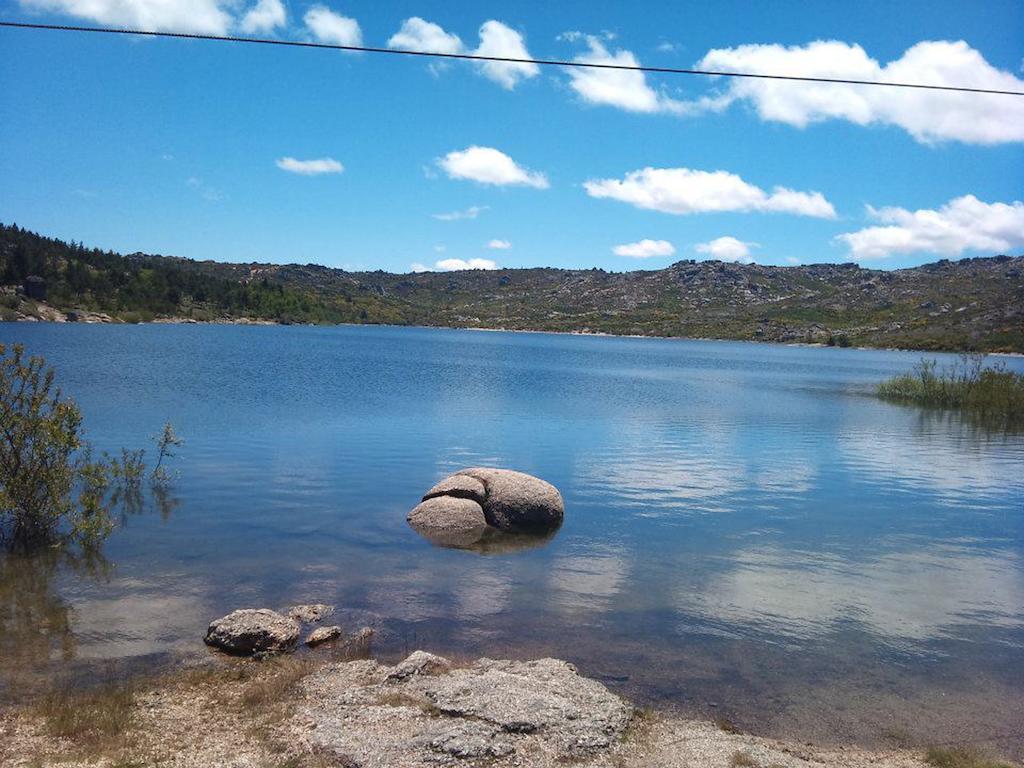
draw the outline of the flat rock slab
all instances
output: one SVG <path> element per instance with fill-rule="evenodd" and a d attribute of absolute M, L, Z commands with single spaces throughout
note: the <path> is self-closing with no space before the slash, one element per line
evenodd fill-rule
<path fill-rule="evenodd" d="M 293 650 L 298 640 L 300 628 L 298 623 L 289 617 L 268 609 L 240 609 L 213 621 L 209 626 L 204 640 L 207 644 L 236 655 L 250 655 L 278 653 Z"/>
<path fill-rule="evenodd" d="M 482 660 L 460 669 L 443 658 L 418 651 L 393 668 L 366 661 L 332 665 L 313 674 L 303 682 L 301 706 L 296 716 L 314 753 L 349 756 L 364 768 L 403 765 L 456 765 L 486 759 L 489 765 L 529 765 L 542 756 L 546 762 L 569 762 L 608 750 L 619 742 L 633 715 L 633 707 L 598 682 L 579 676 L 572 665 L 552 658 L 525 662 Z"/>

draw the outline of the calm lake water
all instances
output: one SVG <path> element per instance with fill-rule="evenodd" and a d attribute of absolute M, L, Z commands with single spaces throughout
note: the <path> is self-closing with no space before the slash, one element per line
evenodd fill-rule
<path fill-rule="evenodd" d="M 321 601 L 338 604 L 342 624 L 376 626 L 375 652 L 389 660 L 417 647 L 455 655 L 559 656 L 643 703 L 726 717 L 756 732 L 877 744 L 900 740 L 989 740 L 1005 752 L 1021 754 L 1024 735 L 1024 435 L 995 434 L 948 415 L 880 402 L 871 395 L 874 382 L 916 364 L 919 353 L 704 342 L 370 327 L 112 326 L 2 324 L 0 342 L 22 342 L 56 366 L 60 384 L 83 407 L 88 435 L 100 449 L 142 446 L 169 419 L 187 441 L 172 465 L 179 474 L 164 498 L 148 497 L 91 561 L 49 553 L 27 560 L 0 559 L 0 696 L 15 696 L 56 675 L 92 676 L 116 670 L 146 670 L 209 653 L 200 640 L 210 619 L 237 608 Z M 533 548 L 487 554 L 433 547 L 407 527 L 404 516 L 435 481 L 460 467 L 483 464 L 517 468 L 558 485 L 566 500 L 566 523 L 552 539 Z"/>

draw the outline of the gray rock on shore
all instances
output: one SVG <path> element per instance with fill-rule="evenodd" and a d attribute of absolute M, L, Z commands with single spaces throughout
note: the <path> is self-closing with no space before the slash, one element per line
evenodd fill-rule
<path fill-rule="evenodd" d="M 425 494 L 421 503 L 408 514 L 407 520 L 415 530 L 433 542 L 442 546 L 469 547 L 481 541 L 489 529 L 514 534 L 548 533 L 560 527 L 564 514 L 564 503 L 557 489 L 545 481 L 530 475 L 512 470 L 476 467 L 464 469 L 440 481 Z"/>
<path fill-rule="evenodd" d="M 516 764 L 531 765 L 535 756 L 545 755 L 545 764 L 575 761 L 618 744 L 633 715 L 633 706 L 596 681 L 579 676 L 572 664 L 551 658 L 524 662 L 483 659 L 460 669 L 446 659 L 419 650 L 395 667 L 384 667 L 372 661 L 333 665 L 312 674 L 302 683 L 305 705 L 298 716 L 308 725 L 307 736 L 316 754 L 344 754 L 367 766 L 452 764 L 456 761 L 506 758 Z"/>
<path fill-rule="evenodd" d="M 236 655 L 253 655 L 279 653 L 292 650 L 298 642 L 300 629 L 299 624 L 289 617 L 268 609 L 240 609 L 213 621 L 209 626 L 204 640 L 207 644 Z"/>

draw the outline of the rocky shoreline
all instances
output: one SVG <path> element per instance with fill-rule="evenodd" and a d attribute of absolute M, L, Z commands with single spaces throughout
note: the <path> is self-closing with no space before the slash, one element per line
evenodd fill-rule
<path fill-rule="evenodd" d="M 355 327 L 369 325 L 382 327 L 463 330 L 468 331 L 504 333 L 522 333 L 565 336 L 585 336 L 619 338 L 713 342 L 723 341 L 796 347 L 829 348 L 827 342 L 704 336 L 676 336 L 655 334 L 615 333 L 585 329 L 562 331 L 472 325 L 398 325 L 386 323 L 341 323 L 331 325 Z M 155 317 L 151 320 L 126 321 L 105 313 L 80 310 L 63 311 L 40 302 L 34 313 L 17 312 L 13 322 L 49 322 L 58 323 L 75 322 L 85 324 L 186 325 L 243 325 L 258 326 L 303 325 L 299 323 L 244 317 L 222 317 L 206 320 L 180 316 Z M 850 348 L 861 350 L 956 354 L 964 350 L 956 348 L 853 344 Z M 983 352 L 987 355 L 1003 357 L 1024 357 L 1024 352 L 1000 350 Z"/>
<path fill-rule="evenodd" d="M 120 731 L 103 732 L 102 725 L 61 731 L 62 720 L 54 720 L 53 707 L 12 710 L 0 714 L 0 764 L 14 766 L 194 766 L 320 768 L 400 768 L 404 766 L 564 766 L 618 768 L 703 766 L 781 768 L 908 768 L 928 765 L 923 753 L 907 750 L 870 751 L 853 748 L 822 748 L 739 733 L 728 724 L 693 720 L 640 710 L 596 681 L 579 675 L 571 664 L 552 658 L 527 661 L 480 659 L 465 664 L 419 650 L 392 667 L 369 658 L 369 647 L 342 641 L 301 657 L 277 656 L 259 661 L 212 654 L 201 667 L 183 669 L 132 691 Z M 81 714 L 100 706 L 83 693 L 68 693 L 67 707 Z"/>

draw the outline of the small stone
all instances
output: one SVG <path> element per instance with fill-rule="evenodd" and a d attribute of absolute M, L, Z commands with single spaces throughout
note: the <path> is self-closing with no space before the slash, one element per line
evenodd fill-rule
<path fill-rule="evenodd" d="M 333 625 L 335 626 L 320 627 L 313 630 L 305 640 L 305 644 L 310 647 L 314 647 L 321 644 L 339 638 L 343 633 L 341 626 Z"/>
<path fill-rule="evenodd" d="M 299 626 L 297 622 L 283 615 L 268 609 L 241 609 L 215 620 L 210 624 L 204 640 L 207 644 L 238 655 L 250 655 L 276 653 L 292 650 L 296 644 L 299 636 Z"/>
<path fill-rule="evenodd" d="M 393 668 L 387 676 L 389 682 L 404 681 L 416 675 L 435 675 L 445 673 L 451 669 L 451 664 L 448 659 L 418 649 Z"/>

